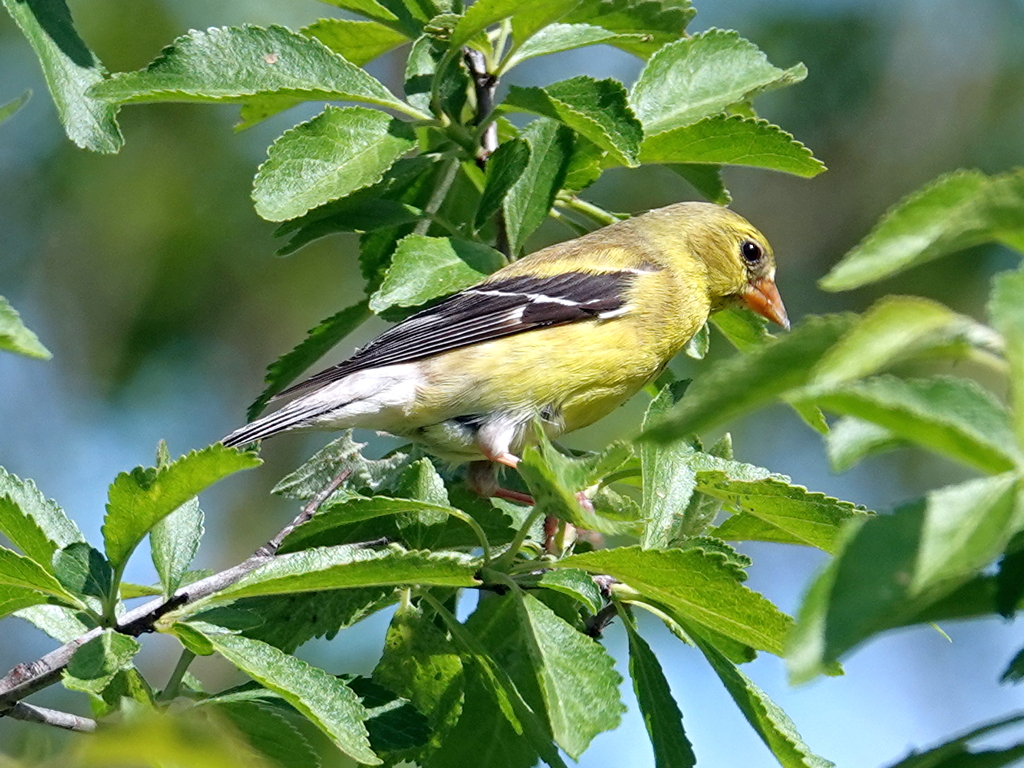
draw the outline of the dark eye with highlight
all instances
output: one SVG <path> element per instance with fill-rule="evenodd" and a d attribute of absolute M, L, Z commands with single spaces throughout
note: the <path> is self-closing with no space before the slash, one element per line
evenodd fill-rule
<path fill-rule="evenodd" d="M 741 244 L 740 248 L 741 254 L 745 261 L 750 265 L 754 265 L 761 261 L 764 254 L 762 247 L 754 241 L 746 240 Z"/>

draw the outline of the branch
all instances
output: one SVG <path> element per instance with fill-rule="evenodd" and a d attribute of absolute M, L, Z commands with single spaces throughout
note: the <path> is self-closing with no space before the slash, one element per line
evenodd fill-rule
<path fill-rule="evenodd" d="M 13 705 L 5 714 L 13 719 L 40 723 L 67 730 L 84 733 L 90 733 L 96 730 L 97 724 L 95 720 L 56 710 L 19 702 Z"/>
<path fill-rule="evenodd" d="M 480 140 L 480 151 L 476 158 L 477 165 L 483 170 L 486 166 L 487 160 L 499 146 L 497 124 L 492 118 L 494 107 L 494 98 L 498 84 L 498 77 L 487 71 L 486 60 L 482 52 L 467 47 L 464 51 L 464 58 L 472 78 L 476 100 L 476 112 L 474 121 L 477 126 L 487 124 Z M 507 256 L 510 256 L 507 232 L 503 213 L 500 208 L 495 217 L 496 240 L 495 248 Z"/>
<path fill-rule="evenodd" d="M 345 470 L 338 475 L 324 488 L 311 498 L 297 517 L 270 540 L 240 564 L 183 587 L 168 599 L 157 598 L 125 613 L 115 628 L 120 633 L 135 636 L 154 631 L 155 624 L 165 614 L 222 590 L 275 557 L 284 539 L 297 527 L 311 518 L 349 475 L 350 470 Z M 105 628 L 97 627 L 32 662 L 18 665 L 0 680 L 0 716 L 10 716 L 19 706 L 20 700 L 59 681 L 61 674 L 78 648 L 103 633 Z M 367 542 L 364 546 L 374 546 L 380 541 Z"/>

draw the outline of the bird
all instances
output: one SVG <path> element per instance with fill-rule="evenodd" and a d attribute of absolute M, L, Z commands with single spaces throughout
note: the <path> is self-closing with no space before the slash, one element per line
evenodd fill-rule
<path fill-rule="evenodd" d="M 655 209 L 530 254 L 499 269 L 484 280 L 404 319 L 343 361 L 281 392 L 277 397 L 297 396 L 283 407 L 232 432 L 221 441 L 228 446 L 243 446 L 289 430 L 367 428 L 420 443 L 427 451 L 452 464 L 470 463 L 466 481 L 479 495 L 532 504 L 531 496 L 501 486 L 495 476 L 498 465 L 516 468 L 523 449 L 538 437 L 533 425 L 539 422 L 550 440 L 590 424 L 608 414 L 657 377 L 714 312 L 739 303 L 787 330 L 790 322 L 775 282 L 775 257 L 765 237 L 739 213 L 713 203 L 685 202 Z"/>

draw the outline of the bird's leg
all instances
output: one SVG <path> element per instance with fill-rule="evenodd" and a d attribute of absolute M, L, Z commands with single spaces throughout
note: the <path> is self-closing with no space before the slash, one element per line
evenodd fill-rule
<path fill-rule="evenodd" d="M 499 462 L 508 466 L 515 467 L 519 459 L 511 454 L 506 453 L 502 457 L 492 460 L 470 462 L 467 473 L 467 483 L 472 491 L 485 498 L 496 497 L 531 506 L 535 503 L 533 497 L 527 494 L 501 487 L 496 478 L 496 468 L 493 462 Z"/>

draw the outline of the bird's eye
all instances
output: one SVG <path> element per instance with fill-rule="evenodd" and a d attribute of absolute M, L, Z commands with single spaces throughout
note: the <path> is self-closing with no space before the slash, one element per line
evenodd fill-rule
<path fill-rule="evenodd" d="M 758 263 L 763 258 L 763 250 L 761 246 L 751 240 L 745 240 L 740 247 L 741 255 L 748 264 L 753 265 Z"/>

